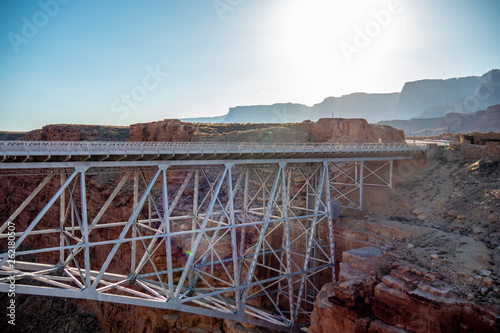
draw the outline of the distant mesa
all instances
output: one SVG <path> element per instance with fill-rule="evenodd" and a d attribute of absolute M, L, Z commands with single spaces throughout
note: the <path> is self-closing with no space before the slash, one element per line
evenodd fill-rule
<path fill-rule="evenodd" d="M 484 133 L 491 132 L 500 132 L 500 104 L 486 108 L 486 110 L 482 110 L 471 114 L 459 113 L 448 113 L 443 116 L 431 118 L 417 118 L 409 120 L 400 120 L 382 121 L 378 124 L 388 125 L 403 130 L 406 136 L 415 136 L 440 135 L 444 133 L 461 133 L 480 132 Z"/>

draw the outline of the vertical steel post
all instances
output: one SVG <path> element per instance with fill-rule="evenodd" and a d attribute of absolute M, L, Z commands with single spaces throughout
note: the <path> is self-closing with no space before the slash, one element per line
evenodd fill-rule
<path fill-rule="evenodd" d="M 198 217 L 199 185 L 199 181 L 200 181 L 199 177 L 200 173 L 198 169 L 195 172 L 195 180 L 193 198 L 193 210 L 192 227 L 192 231 L 196 230 L 198 221 Z M 194 272 L 190 269 L 188 280 L 190 285 L 194 285 Z M 193 247 L 195 240 L 195 235 L 193 232 L 191 235 L 191 248 Z"/>
<path fill-rule="evenodd" d="M 80 172 L 80 183 L 81 205 L 81 209 L 83 230 L 84 250 L 85 272 L 85 287 L 90 289 L 91 285 L 90 265 L 89 242 L 89 235 L 88 224 L 87 211 L 86 188 L 85 173 L 88 168 L 77 169 L 77 171 Z"/>
<path fill-rule="evenodd" d="M 285 171 L 286 163 L 280 163 L 280 168 L 282 168 L 283 198 L 283 208 L 285 213 L 284 220 L 284 247 L 286 259 L 286 274 L 290 274 L 287 279 L 288 285 L 288 294 L 289 302 L 290 320 L 293 321 L 294 305 L 294 300 L 293 302 L 294 294 L 293 277 L 291 276 L 293 267 L 292 264 L 292 256 L 291 245 L 290 228 L 289 209 L 290 201 L 289 203 L 291 188 L 291 179 L 292 173 L 291 168 L 288 168 L 288 180 L 286 183 L 285 176 Z"/>
<path fill-rule="evenodd" d="M 167 185 L 166 170 L 169 166 L 160 166 L 159 169 L 162 175 L 162 194 L 164 211 L 163 222 L 165 226 L 166 239 L 165 246 L 166 246 L 167 272 L 169 299 L 173 298 L 174 294 L 174 288 L 172 259 L 171 242 L 170 220 L 169 219 L 170 216 L 168 200 L 168 190 Z"/>
<path fill-rule="evenodd" d="M 249 195 L 248 197 L 249 185 L 249 174 L 250 170 L 248 167 L 244 170 L 245 174 L 243 200 L 243 225 L 240 230 L 240 237 L 239 256 L 241 259 L 239 263 L 239 268 L 240 276 L 238 276 L 238 283 L 240 286 L 243 281 L 242 277 L 243 265 L 243 258 L 245 251 L 246 226 L 248 215 Z M 240 305 L 239 309 L 241 309 L 242 303 L 241 299 L 237 299 L 236 302 L 238 302 Z M 239 297 L 241 298 L 241 292 Z"/>
<path fill-rule="evenodd" d="M 234 287 L 236 288 L 235 292 L 236 308 L 236 313 L 242 308 L 240 300 L 240 281 L 239 274 L 238 251 L 236 229 L 236 220 L 234 210 L 234 197 L 232 179 L 232 164 L 225 164 L 225 166 L 228 171 L 228 189 L 229 211 L 230 209 L 229 215 L 230 219 L 229 223 L 231 226 L 231 243 L 232 251 L 233 269 Z"/>
<path fill-rule="evenodd" d="M 152 223 L 152 198 L 150 195 L 148 198 L 148 225 L 151 229 Z"/>
<path fill-rule="evenodd" d="M 360 195 L 359 204 L 359 208 L 362 213 L 363 209 L 363 204 L 364 180 L 364 161 L 361 161 L 360 175 L 359 182 Z"/>
<path fill-rule="evenodd" d="M 389 175 L 390 173 L 389 187 L 392 188 L 393 188 L 393 174 L 394 160 L 391 160 L 390 163 L 390 168 Z"/>
<path fill-rule="evenodd" d="M 59 261 L 61 265 L 64 263 L 64 251 L 62 248 L 64 245 L 64 239 L 65 241 L 64 232 L 64 226 L 66 217 L 65 214 L 65 202 L 66 204 L 65 195 L 65 191 L 63 191 L 60 197 L 60 220 L 59 218 L 60 226 L 60 240 L 59 244 L 61 248 L 60 251 L 60 256 Z M 62 187 L 65 181 L 66 177 L 65 173 L 63 171 L 60 176 L 60 186 Z"/>
<path fill-rule="evenodd" d="M 335 264 L 335 250 L 334 231 L 333 226 L 332 205 L 332 201 L 330 187 L 329 162 L 324 162 L 326 170 L 326 194 L 327 208 L 330 213 L 328 218 L 329 240 L 330 254 L 330 258 L 332 265 L 332 281 L 336 281 Z"/>
<path fill-rule="evenodd" d="M 135 171 L 137 172 L 134 172 L 134 182 L 133 211 L 135 211 L 137 207 L 138 203 L 138 198 L 139 176 L 139 172 Z M 136 265 L 136 253 L 137 247 L 136 240 L 132 240 L 131 245 L 131 272 L 135 271 Z M 133 220 L 132 231 L 132 238 L 135 238 L 137 233 L 137 218 Z"/>
<path fill-rule="evenodd" d="M 70 203 L 71 219 L 71 233 L 74 237 L 75 233 L 75 203 L 73 195 L 74 195 L 74 189 L 73 191 L 70 187 L 69 193 L 70 197 Z"/>
<path fill-rule="evenodd" d="M 245 171 L 244 197 L 243 200 L 243 227 L 241 228 L 240 245 L 240 249 L 239 256 L 243 258 L 245 246 L 245 239 L 246 227 L 245 225 L 247 221 L 248 216 L 249 195 L 248 197 L 249 185 L 249 168 L 246 168 Z"/>

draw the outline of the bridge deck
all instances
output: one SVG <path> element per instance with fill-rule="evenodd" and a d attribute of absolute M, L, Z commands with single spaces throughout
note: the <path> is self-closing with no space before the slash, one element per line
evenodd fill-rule
<path fill-rule="evenodd" d="M 170 160 L 174 161 L 183 160 L 229 160 L 284 159 L 344 158 L 410 156 L 418 155 L 428 150 L 428 146 L 424 144 L 390 143 L 254 143 L 172 142 L 115 142 L 83 141 L 79 142 L 33 141 L 0 141 L 0 162 L 5 163 L 75 162 L 92 161 L 153 161 Z"/>

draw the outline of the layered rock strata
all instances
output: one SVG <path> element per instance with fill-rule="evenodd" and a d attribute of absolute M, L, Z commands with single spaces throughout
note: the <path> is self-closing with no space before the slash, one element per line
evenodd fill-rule
<path fill-rule="evenodd" d="M 338 282 L 326 284 L 317 296 L 311 319 L 310 332 L 318 333 L 327 332 L 379 333 L 430 332 L 497 332 L 500 328 L 500 317 L 495 309 L 478 305 L 460 298 L 452 292 L 452 287 L 440 280 L 437 275 L 425 269 L 403 262 L 396 262 L 389 265 L 380 257 L 382 253 L 371 247 L 344 252 Z"/>

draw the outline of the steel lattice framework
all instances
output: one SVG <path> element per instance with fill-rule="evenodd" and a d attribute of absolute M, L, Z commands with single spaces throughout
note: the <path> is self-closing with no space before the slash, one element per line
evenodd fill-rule
<path fill-rule="evenodd" d="M 307 327 L 314 300 L 321 285 L 334 277 L 333 221 L 341 210 L 363 210 L 363 186 L 392 186 L 393 160 L 414 158 L 425 153 L 427 147 L 400 145 L 293 145 L 130 143 L 94 143 L 0 142 L 2 179 L 23 177 L 30 180 L 27 198 L 17 206 L 1 226 L 0 291 L 8 292 L 13 282 L 17 293 L 89 299 L 175 310 L 231 319 L 285 331 L 297 331 Z M 41 210 L 32 211 L 36 199 Z"/>

